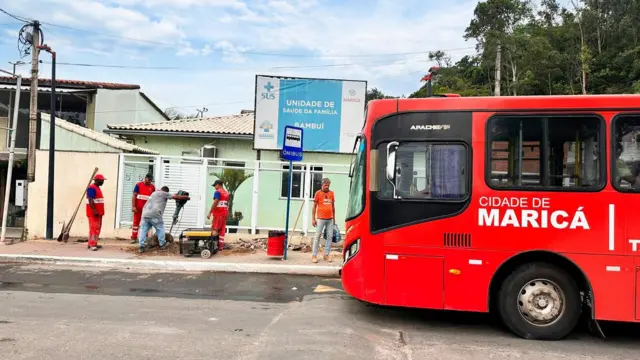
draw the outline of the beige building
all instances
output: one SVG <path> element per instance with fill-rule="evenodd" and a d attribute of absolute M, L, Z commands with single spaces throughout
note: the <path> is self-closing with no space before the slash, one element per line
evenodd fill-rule
<path fill-rule="evenodd" d="M 56 142 L 54 204 L 54 231 L 55 237 L 60 233 L 63 223 L 69 221 L 79 202 L 82 203 L 70 232 L 70 237 L 85 237 L 88 232 L 88 224 L 85 214 L 85 205 L 83 194 L 95 167 L 107 178 L 102 190 L 105 198 L 105 213 L 102 237 L 109 238 L 130 236 L 130 229 L 121 229 L 128 234 L 119 235 L 115 225 L 118 181 L 119 155 L 123 153 L 155 155 L 159 153 L 113 138 L 108 135 L 85 128 L 60 119 L 56 119 Z M 36 153 L 36 167 L 35 182 L 29 184 L 26 223 L 27 238 L 44 238 L 46 229 L 46 221 L 48 174 L 48 134 L 50 117 L 46 114 L 42 114 L 43 134 L 40 149 Z"/>

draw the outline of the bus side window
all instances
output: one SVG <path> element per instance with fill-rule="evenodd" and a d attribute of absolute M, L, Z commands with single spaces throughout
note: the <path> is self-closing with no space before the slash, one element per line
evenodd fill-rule
<path fill-rule="evenodd" d="M 600 117 L 588 115 L 570 116 L 496 116 L 488 121 L 488 151 L 490 155 L 487 182 L 493 188 L 596 188 L 601 186 L 605 177 L 603 168 L 604 150 L 602 146 L 603 126 Z"/>
<path fill-rule="evenodd" d="M 612 175 L 612 184 L 618 191 L 631 192 L 640 192 L 640 179 L 638 179 L 640 172 L 640 145 L 638 141 L 640 137 L 640 115 L 620 115 L 614 118 L 614 131 L 612 135 L 612 139 L 615 161 L 612 165 L 611 173 Z"/>
<path fill-rule="evenodd" d="M 400 199 L 427 200 L 447 199 L 452 200 L 461 200 L 466 198 L 468 192 L 467 165 L 467 150 L 463 144 L 442 144 L 426 142 L 407 142 L 399 144 L 396 154 L 396 165 L 395 196 Z M 379 156 L 379 180 L 381 185 L 378 197 L 384 199 L 394 199 L 394 186 L 387 180 L 385 171 L 386 167 L 386 156 Z M 386 150 L 386 144 L 381 144 L 379 148 L 381 152 Z"/>

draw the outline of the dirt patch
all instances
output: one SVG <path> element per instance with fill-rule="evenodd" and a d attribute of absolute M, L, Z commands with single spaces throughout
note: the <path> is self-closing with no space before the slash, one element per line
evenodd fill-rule
<path fill-rule="evenodd" d="M 170 243 L 166 250 L 162 250 L 161 251 L 159 247 L 155 247 L 146 249 L 144 253 L 139 255 L 143 257 L 146 256 L 173 256 L 180 255 L 180 251 L 178 243 Z M 125 247 L 127 248 L 122 248 L 125 252 L 138 254 L 139 252 L 138 247 Z"/>
<path fill-rule="evenodd" d="M 249 248 L 237 247 L 232 246 L 232 247 L 227 248 L 227 245 L 225 245 L 225 249 L 221 252 L 220 252 L 216 255 L 223 256 L 244 255 L 249 254 L 253 254 L 258 252 L 258 250 L 253 250 Z"/>

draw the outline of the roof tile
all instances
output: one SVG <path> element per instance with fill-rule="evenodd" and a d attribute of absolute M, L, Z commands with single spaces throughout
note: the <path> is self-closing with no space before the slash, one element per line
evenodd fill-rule
<path fill-rule="evenodd" d="M 72 80 L 56 79 L 56 86 L 61 87 L 71 87 L 87 89 L 94 89 L 131 90 L 140 89 L 140 85 L 130 84 L 125 84 L 105 82 L 98 82 L 88 81 Z M 16 78 L 5 76 L 0 76 L 0 83 L 15 84 L 16 82 Z M 38 78 L 38 84 L 40 87 L 45 86 L 51 86 L 51 79 Z M 31 78 L 23 78 L 23 86 L 29 86 L 31 82 Z"/>
<path fill-rule="evenodd" d="M 195 118 L 167 121 L 151 123 L 107 125 L 111 132 L 117 133 L 118 130 L 125 131 L 151 131 L 164 132 L 187 133 L 220 134 L 245 135 L 252 135 L 254 131 L 254 116 L 253 112 L 228 116 L 212 117 Z"/>
<path fill-rule="evenodd" d="M 115 138 L 103 133 L 86 128 L 56 117 L 55 125 L 69 131 L 88 138 L 113 148 L 127 152 L 158 155 L 158 152 L 140 147 Z M 41 114 L 44 121 L 49 122 L 51 118 L 50 114 L 42 112 Z"/>

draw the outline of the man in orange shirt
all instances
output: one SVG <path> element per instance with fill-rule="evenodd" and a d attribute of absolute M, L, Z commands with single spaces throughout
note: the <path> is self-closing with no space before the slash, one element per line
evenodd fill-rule
<path fill-rule="evenodd" d="M 317 263 L 318 262 L 317 258 L 320 238 L 324 232 L 325 238 L 325 251 L 324 260 L 331 263 L 330 254 L 335 218 L 335 195 L 330 189 L 330 180 L 327 178 L 323 178 L 321 189 L 317 191 L 314 197 L 314 201 L 312 213 L 312 224 L 316 229 L 316 235 L 313 242 L 312 255 L 312 262 Z"/>

